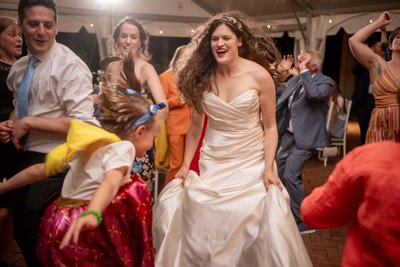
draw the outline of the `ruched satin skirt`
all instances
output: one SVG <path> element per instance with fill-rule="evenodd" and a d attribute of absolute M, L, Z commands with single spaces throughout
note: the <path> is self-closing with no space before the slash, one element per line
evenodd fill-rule
<path fill-rule="evenodd" d="M 274 186 L 270 186 L 267 193 L 262 182 L 251 183 L 219 191 L 214 188 L 205 186 L 193 171 L 187 178 L 183 187 L 181 179 L 175 179 L 169 183 L 160 195 L 154 209 L 153 232 L 156 250 L 156 266 L 169 267 L 187 266 L 218 267 L 227 266 L 256 267 L 266 266 L 277 267 L 303 267 L 312 266 L 311 262 L 291 212 L 288 193 L 285 189 L 281 191 Z"/>
<path fill-rule="evenodd" d="M 289 198 L 286 190 L 281 191 L 272 185 L 267 192 L 262 182 L 265 169 L 265 151 L 264 133 L 260 123 L 260 102 L 258 91 L 250 89 L 227 103 L 211 92 L 204 92 L 204 106 L 208 119 L 207 128 L 200 154 L 200 177 L 193 171 L 189 172 L 183 185 L 181 179 L 174 179 L 165 187 L 157 199 L 153 209 L 153 234 L 156 250 L 155 266 L 166 267 L 288 267 L 310 267 L 311 262 L 290 209 Z"/>

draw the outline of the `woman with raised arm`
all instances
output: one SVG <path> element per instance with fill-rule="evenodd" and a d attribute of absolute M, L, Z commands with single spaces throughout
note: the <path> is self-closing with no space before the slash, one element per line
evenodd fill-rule
<path fill-rule="evenodd" d="M 370 80 L 375 100 L 375 107 L 372 113 L 366 137 L 366 143 L 377 142 L 387 140 L 400 141 L 400 112 L 399 105 L 396 100 L 396 96 L 400 89 L 400 27 L 397 27 L 391 34 L 389 38 L 389 47 L 392 51 L 392 56 L 391 60 L 387 62 L 379 55 L 369 48 L 365 42 L 373 33 L 379 29 L 385 29 L 392 21 L 392 17 L 390 13 L 386 11 L 380 15 L 379 19 L 361 29 L 349 39 L 349 44 L 354 57 L 356 58 L 358 62 L 368 69 L 370 76 Z"/>

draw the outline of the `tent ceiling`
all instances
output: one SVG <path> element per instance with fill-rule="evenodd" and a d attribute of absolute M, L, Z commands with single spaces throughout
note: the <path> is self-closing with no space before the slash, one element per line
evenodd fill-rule
<path fill-rule="evenodd" d="M 122 5 L 121 8 L 116 7 L 115 10 L 122 15 L 132 15 L 142 20 L 163 21 L 191 23 L 199 23 L 205 21 L 209 16 L 225 10 L 240 10 L 251 16 L 259 20 L 280 19 L 293 18 L 295 10 L 298 15 L 303 17 L 309 15 L 315 16 L 322 15 L 331 15 L 366 12 L 375 12 L 379 11 L 400 9 L 400 0 L 146 0 L 121 0 Z M 57 0 L 59 8 L 60 14 L 71 15 L 85 15 L 100 16 L 109 15 L 111 10 L 102 8 L 98 5 L 93 5 L 97 0 Z M 0 10 L 16 10 L 19 0 L 0 0 Z M 116 0 L 107 0 L 111 2 Z"/>
<path fill-rule="evenodd" d="M 400 21 L 400 0 L 117 0 L 57 0 L 60 17 L 59 31 L 76 32 L 84 25 L 90 32 L 96 32 L 102 37 L 110 35 L 111 30 L 117 21 L 125 16 L 133 16 L 143 22 L 151 35 L 160 35 L 159 31 L 163 30 L 165 36 L 189 37 L 193 29 L 213 15 L 224 10 L 240 10 L 251 16 L 264 25 L 271 24 L 270 33 L 281 34 L 285 31 L 291 32 L 298 31 L 300 27 L 295 18 L 295 11 L 301 24 L 301 28 L 305 29 L 308 16 L 316 17 L 320 15 L 337 16 L 334 21 L 339 25 L 331 25 L 329 32 L 335 34 L 336 28 L 347 26 L 347 32 L 352 33 L 364 25 L 370 19 L 376 19 L 381 11 L 386 10 L 394 11 L 395 19 L 390 27 L 398 26 Z M 0 15 L 15 15 L 19 0 L 0 0 Z"/>
<path fill-rule="evenodd" d="M 387 10 L 400 9 L 400 0 L 245 0 L 247 1 L 239 0 L 192 0 L 198 5 L 210 13 L 213 14 L 226 10 L 241 10 L 251 16 L 258 17 L 261 19 L 280 19 L 293 17 L 293 12 L 295 11 L 304 16 L 310 14 L 314 16 L 321 15 L 330 15 L 365 12 L 373 12 Z"/>

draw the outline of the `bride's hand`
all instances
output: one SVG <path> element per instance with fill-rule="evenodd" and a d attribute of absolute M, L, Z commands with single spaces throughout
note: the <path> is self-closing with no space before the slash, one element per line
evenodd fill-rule
<path fill-rule="evenodd" d="M 282 190 L 283 188 L 282 184 L 279 178 L 277 178 L 275 174 L 272 172 L 266 172 L 264 175 L 263 183 L 265 187 L 266 191 L 268 191 L 268 189 L 269 185 L 273 185 L 277 186 L 279 190 Z"/>
<path fill-rule="evenodd" d="M 184 182 L 189 172 L 189 168 L 182 166 L 177 173 L 176 172 L 175 178 L 182 179 L 183 183 Z"/>

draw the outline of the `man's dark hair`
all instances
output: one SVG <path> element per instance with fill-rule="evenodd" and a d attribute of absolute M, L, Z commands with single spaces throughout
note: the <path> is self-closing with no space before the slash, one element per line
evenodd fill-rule
<path fill-rule="evenodd" d="M 47 8 L 53 10 L 55 14 L 54 17 L 55 22 L 57 23 L 58 18 L 58 14 L 56 4 L 57 3 L 53 0 L 20 0 L 18 6 L 18 16 L 21 23 L 22 23 L 24 18 L 25 18 L 25 9 L 28 8 L 35 6 L 42 6 Z"/>

